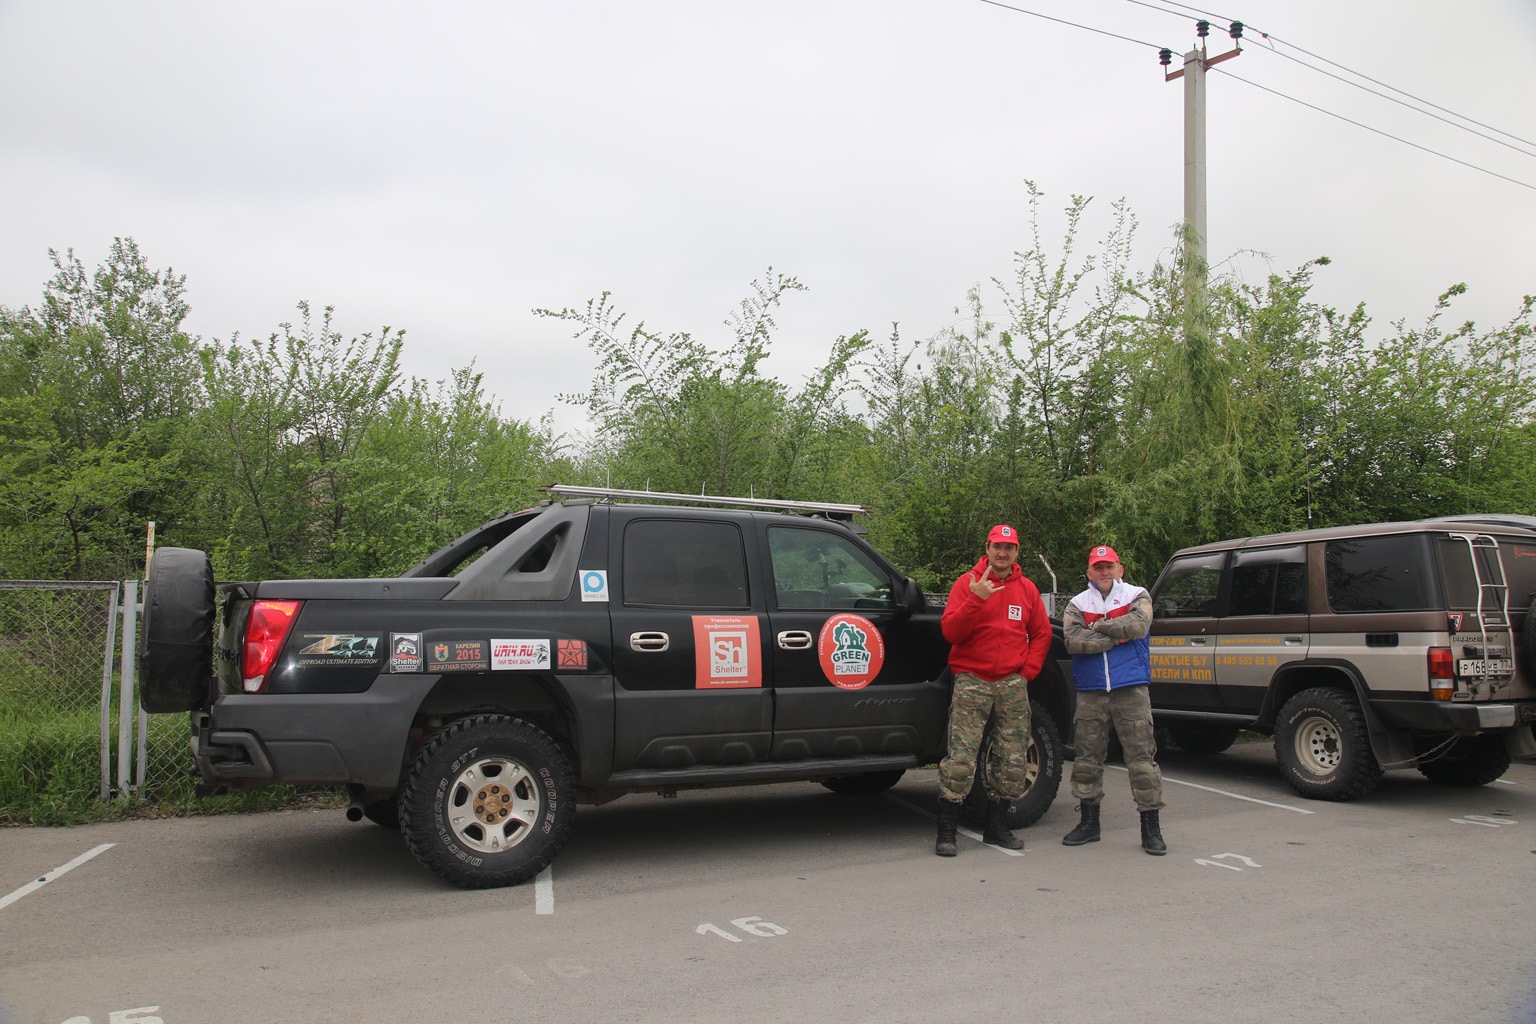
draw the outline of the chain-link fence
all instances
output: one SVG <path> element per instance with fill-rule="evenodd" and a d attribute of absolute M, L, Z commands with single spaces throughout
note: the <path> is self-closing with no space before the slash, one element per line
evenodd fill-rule
<path fill-rule="evenodd" d="M 102 800 L 128 793 L 150 798 L 187 796 L 192 788 L 188 717 L 181 715 L 146 716 L 138 707 L 134 683 L 138 582 L 0 581 L 0 822 L 24 815 L 19 809 L 65 807 L 93 795 Z"/>
<path fill-rule="evenodd" d="M 104 799 L 111 790 L 111 745 L 119 720 L 114 696 L 119 587 L 116 582 L 78 582 L 0 581 L 0 807 L 20 805 L 22 795 L 51 791 L 59 796 L 95 790 Z"/>

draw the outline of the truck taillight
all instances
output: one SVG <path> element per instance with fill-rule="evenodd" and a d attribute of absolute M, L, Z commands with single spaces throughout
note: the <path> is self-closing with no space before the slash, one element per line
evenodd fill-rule
<path fill-rule="evenodd" d="M 241 665 L 243 690 L 247 693 L 260 693 L 265 689 L 267 678 L 293 626 L 303 601 L 258 600 L 253 604 L 246 623 Z"/>
<path fill-rule="evenodd" d="M 1430 647 L 1427 652 L 1427 663 L 1431 699 L 1447 701 L 1451 700 L 1455 688 L 1454 677 L 1454 662 L 1452 649 L 1448 647 Z"/>

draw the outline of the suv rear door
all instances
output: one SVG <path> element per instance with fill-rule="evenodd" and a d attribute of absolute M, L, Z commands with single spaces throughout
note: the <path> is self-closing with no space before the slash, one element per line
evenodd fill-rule
<path fill-rule="evenodd" d="M 753 608 L 742 520 L 721 515 L 641 508 L 615 508 L 611 514 L 612 576 L 609 591 L 615 685 L 614 769 L 679 769 L 697 765 L 747 764 L 768 758 L 772 723 L 772 697 L 765 684 L 764 617 Z"/>
<path fill-rule="evenodd" d="M 1235 550 L 1229 563 L 1225 613 L 1218 622 L 1215 664 L 1216 683 L 1225 707 L 1257 715 L 1272 679 L 1284 664 L 1305 658 L 1309 651 L 1307 544 Z"/>

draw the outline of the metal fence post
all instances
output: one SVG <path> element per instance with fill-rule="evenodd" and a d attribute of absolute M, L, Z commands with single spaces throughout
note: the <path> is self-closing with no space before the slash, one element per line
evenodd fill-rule
<path fill-rule="evenodd" d="M 120 668 L 117 779 L 119 795 L 126 796 L 130 789 L 130 769 L 132 750 L 132 726 L 135 719 L 136 689 L 135 663 L 138 602 L 138 580 L 124 581 L 123 616 L 123 635 Z"/>
<path fill-rule="evenodd" d="M 110 798 L 111 786 L 111 726 L 110 722 L 112 677 L 112 658 L 115 648 L 118 605 L 118 590 L 115 586 L 109 592 L 109 605 L 107 619 L 107 634 L 104 649 L 102 668 L 102 682 L 100 704 L 100 799 L 105 802 Z"/>

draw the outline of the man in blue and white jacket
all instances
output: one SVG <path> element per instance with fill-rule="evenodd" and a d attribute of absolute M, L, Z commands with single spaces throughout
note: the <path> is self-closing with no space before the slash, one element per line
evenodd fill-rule
<path fill-rule="evenodd" d="M 1062 839 L 1065 846 L 1079 846 L 1100 840 L 1099 804 L 1103 796 L 1103 776 L 1111 726 L 1120 738 L 1134 798 L 1141 816 L 1142 848 L 1149 854 L 1164 855 L 1167 848 L 1160 831 L 1159 812 L 1163 807 L 1161 775 L 1155 760 L 1156 748 L 1148 687 L 1151 680 L 1149 632 L 1154 615 L 1148 591 L 1123 581 L 1124 570 L 1114 549 L 1101 545 L 1090 550 L 1087 574 L 1090 586 L 1072 599 L 1063 616 L 1064 643 L 1073 657 L 1073 673 L 1077 694 L 1072 791 L 1079 803 L 1080 823 Z"/>

